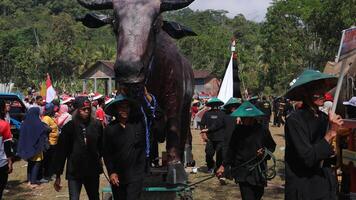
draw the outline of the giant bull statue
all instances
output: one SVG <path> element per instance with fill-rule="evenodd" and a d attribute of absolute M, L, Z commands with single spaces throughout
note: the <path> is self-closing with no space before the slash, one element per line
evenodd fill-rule
<path fill-rule="evenodd" d="M 111 24 L 116 35 L 117 43 L 117 56 L 115 64 L 115 76 L 120 85 L 129 85 L 134 86 L 146 84 L 149 91 L 156 96 L 159 105 L 164 110 L 166 122 L 165 127 L 167 140 L 167 149 L 169 161 L 180 161 L 187 138 L 190 134 L 190 104 L 194 89 L 193 82 L 193 74 L 191 65 L 188 61 L 178 50 L 172 39 L 173 38 L 177 39 L 187 36 L 196 35 L 194 32 L 178 23 L 163 21 L 161 14 L 162 12 L 180 9 L 186 7 L 195 0 L 97 0 L 93 1 L 77 0 L 84 7 L 91 10 L 95 10 L 114 9 L 113 17 L 104 15 L 91 13 L 80 19 L 86 27 L 97 28 L 107 24 Z"/>

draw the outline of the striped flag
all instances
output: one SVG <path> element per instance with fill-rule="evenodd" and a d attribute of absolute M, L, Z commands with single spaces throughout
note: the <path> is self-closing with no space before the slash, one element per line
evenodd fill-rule
<path fill-rule="evenodd" d="M 52 102 L 55 98 L 56 96 L 56 92 L 53 87 L 51 81 L 50 76 L 47 72 L 46 89 L 47 87 L 46 98 L 46 102 L 48 103 Z"/>

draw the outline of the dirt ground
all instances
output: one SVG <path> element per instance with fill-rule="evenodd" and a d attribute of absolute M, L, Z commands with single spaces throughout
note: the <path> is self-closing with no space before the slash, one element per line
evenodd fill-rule
<path fill-rule="evenodd" d="M 27 163 L 23 161 L 14 163 L 14 172 L 9 176 L 8 186 L 4 194 L 3 200 L 31 200 L 68 199 L 68 192 L 67 183 L 62 176 L 62 183 L 63 187 L 60 192 L 56 192 L 53 188 L 53 181 L 47 184 L 44 184 L 38 189 L 33 190 L 29 189 L 26 182 L 26 173 Z M 274 139 L 277 144 L 276 150 L 274 154 L 277 160 L 277 175 L 273 180 L 269 181 L 268 186 L 265 190 L 263 200 L 272 200 L 283 199 L 284 185 L 284 144 L 285 146 L 283 128 L 271 127 L 270 129 Z M 241 199 L 238 186 L 232 181 L 228 181 L 228 185 L 221 186 L 216 178 L 215 178 L 197 185 L 193 191 L 194 200 L 224 200 Z M 205 161 L 204 143 L 201 141 L 198 130 L 192 130 L 193 138 L 193 150 L 194 158 L 197 163 L 197 167 L 205 167 Z M 207 174 L 200 172 L 189 175 L 189 181 L 193 183 L 207 177 Z M 101 179 L 100 190 L 108 185 L 108 184 L 104 176 L 102 174 Z M 84 187 L 81 194 L 81 199 L 87 199 Z M 161 150 L 164 145 L 160 145 Z"/>

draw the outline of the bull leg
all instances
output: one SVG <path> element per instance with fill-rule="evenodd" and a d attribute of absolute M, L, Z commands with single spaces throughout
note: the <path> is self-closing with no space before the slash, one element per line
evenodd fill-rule
<path fill-rule="evenodd" d="M 170 184 L 186 184 L 188 178 L 184 168 L 183 162 L 182 164 L 181 160 L 182 156 L 181 155 L 183 151 L 182 152 L 181 145 L 181 138 L 179 126 L 180 124 L 179 122 L 180 120 L 176 118 L 172 118 L 168 120 L 167 126 L 167 143 L 168 163 L 168 167 L 167 182 Z"/>
<path fill-rule="evenodd" d="M 181 161 L 181 154 L 182 152 L 180 146 L 180 142 L 179 125 L 179 120 L 176 118 L 169 118 L 167 122 L 167 140 L 166 147 L 168 155 L 168 162 Z"/>

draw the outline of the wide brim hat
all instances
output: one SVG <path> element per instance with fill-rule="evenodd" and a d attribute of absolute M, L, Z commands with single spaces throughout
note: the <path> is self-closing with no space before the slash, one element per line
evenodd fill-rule
<path fill-rule="evenodd" d="M 214 97 L 210 99 L 209 99 L 207 103 L 206 102 L 206 106 L 212 107 L 213 106 L 220 106 L 224 105 L 224 102 L 219 99 L 215 97 Z"/>
<path fill-rule="evenodd" d="M 236 117 L 260 117 L 265 115 L 265 114 L 251 103 L 248 101 L 246 101 L 240 105 L 238 109 L 236 109 L 232 114 L 231 112 L 231 116 Z"/>
<path fill-rule="evenodd" d="M 242 102 L 240 98 L 231 97 L 225 104 L 223 107 L 226 109 L 227 108 L 230 106 L 236 105 L 237 106 L 241 104 Z"/>
<path fill-rule="evenodd" d="M 349 101 L 345 101 L 344 100 L 343 105 L 356 107 L 356 97 L 352 97 Z"/>
<path fill-rule="evenodd" d="M 113 100 L 105 106 L 105 110 L 104 108 L 105 113 L 111 116 L 115 116 L 117 112 L 116 111 L 116 105 L 125 101 L 128 101 L 129 103 L 133 102 L 133 100 L 124 95 L 120 94 L 116 96 L 114 100 Z"/>
<path fill-rule="evenodd" d="M 337 85 L 338 78 L 335 76 L 323 73 L 319 71 L 313 70 L 304 70 L 303 73 L 291 82 L 286 94 L 285 95 L 286 98 L 292 100 L 298 101 L 302 100 L 303 95 L 301 94 L 305 92 L 304 88 L 308 89 L 307 88 L 312 86 L 313 85 L 317 84 L 318 85 L 327 92 Z"/>

